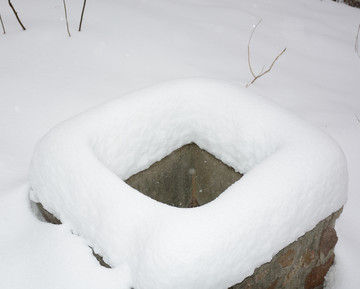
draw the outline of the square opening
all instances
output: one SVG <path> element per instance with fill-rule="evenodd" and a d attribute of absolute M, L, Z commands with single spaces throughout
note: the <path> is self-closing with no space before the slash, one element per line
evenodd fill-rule
<path fill-rule="evenodd" d="M 203 205 L 215 199 L 231 185 L 240 179 L 242 175 L 206 151 L 200 148 L 194 143 L 190 143 L 174 151 L 169 155 L 152 165 L 147 169 L 140 172 L 132 176 L 124 181 L 130 186 L 144 194 L 158 201 L 172 206 L 184 208 Z"/>

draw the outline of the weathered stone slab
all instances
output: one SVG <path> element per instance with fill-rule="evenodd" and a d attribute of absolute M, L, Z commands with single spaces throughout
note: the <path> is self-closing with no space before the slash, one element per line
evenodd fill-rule
<path fill-rule="evenodd" d="M 190 207 L 194 190 L 195 190 L 196 199 L 199 205 L 203 205 L 215 199 L 231 185 L 240 179 L 242 175 L 216 158 L 206 151 L 201 149 L 195 144 L 191 143 L 176 150 L 161 160 L 155 163 L 147 169 L 132 176 L 124 182 L 146 195 L 160 202 L 177 207 Z"/>

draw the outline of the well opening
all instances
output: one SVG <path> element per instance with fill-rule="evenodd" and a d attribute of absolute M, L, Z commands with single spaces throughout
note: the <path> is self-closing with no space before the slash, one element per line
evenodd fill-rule
<path fill-rule="evenodd" d="M 136 174 L 124 181 L 129 185 L 140 192 L 160 202 L 173 206 L 183 208 L 201 206 L 215 199 L 231 185 L 240 179 L 242 175 L 226 164 L 198 146 L 194 143 L 190 143 L 174 151 L 169 155 L 152 165 L 147 169 Z"/>

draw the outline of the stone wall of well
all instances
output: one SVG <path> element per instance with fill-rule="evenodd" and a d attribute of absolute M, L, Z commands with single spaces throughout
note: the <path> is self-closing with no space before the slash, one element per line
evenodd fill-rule
<path fill-rule="evenodd" d="M 286 247 L 276 254 L 269 263 L 264 264 L 255 270 L 253 275 L 249 276 L 240 283 L 233 286 L 229 289 L 319 289 L 323 288 L 324 278 L 330 268 L 334 262 L 334 248 L 338 240 L 336 232 L 334 228 L 336 220 L 342 212 L 342 208 L 322 221 L 312 230 L 308 232 L 297 240 Z"/>

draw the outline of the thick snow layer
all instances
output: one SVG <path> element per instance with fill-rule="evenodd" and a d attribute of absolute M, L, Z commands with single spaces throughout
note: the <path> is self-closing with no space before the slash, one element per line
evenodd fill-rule
<path fill-rule="evenodd" d="M 30 169 L 31 200 L 38 202 L 62 221 L 67 228 L 84 239 L 98 253 L 133 287 L 138 289 L 181 288 L 193 288 L 216 289 L 229 287 L 250 275 L 257 266 L 270 260 L 279 250 L 310 230 L 320 221 L 345 204 L 347 189 L 347 171 L 344 155 L 336 143 L 323 132 L 267 100 L 243 88 L 220 81 L 194 78 L 174 81 L 140 90 L 85 112 L 59 125 L 48 133 L 37 146 Z M 210 203 L 196 209 L 179 209 L 155 201 L 128 186 L 123 180 L 148 167 L 174 150 L 190 142 L 194 142 L 240 172 L 246 175 Z"/>
<path fill-rule="evenodd" d="M 62 0 L 14 1 L 14 5 L 27 30 L 23 32 L 6 0 L 0 2 L 0 12 L 7 34 L 0 34 L 0 274 L 0 288 L 19 289 L 102 289 L 129 288 L 119 272 L 121 268 L 109 270 L 99 266 L 85 242 L 62 225 L 56 226 L 40 222 L 34 217 L 28 204 L 28 170 L 36 142 L 57 123 L 79 112 L 144 86 L 182 77 L 207 77 L 232 81 L 243 87 L 252 80 L 247 61 L 247 46 L 250 33 L 258 21 L 263 19 L 253 36 L 251 44 L 251 62 L 256 73 L 267 67 L 281 50 L 286 47 L 286 51 L 278 60 L 270 72 L 259 79 L 247 89 L 276 102 L 319 127 L 336 139 L 345 153 L 349 170 L 348 200 L 341 216 L 336 225 L 339 241 L 335 248 L 334 278 L 329 278 L 328 288 L 341 289 L 358 289 L 360 282 L 360 209 L 360 152 L 360 97 L 360 59 L 353 49 L 360 17 L 360 10 L 329 0 L 256 0 L 155 0 L 87 1 L 82 32 L 77 32 L 83 0 L 66 0 L 71 38 L 67 34 Z"/>

